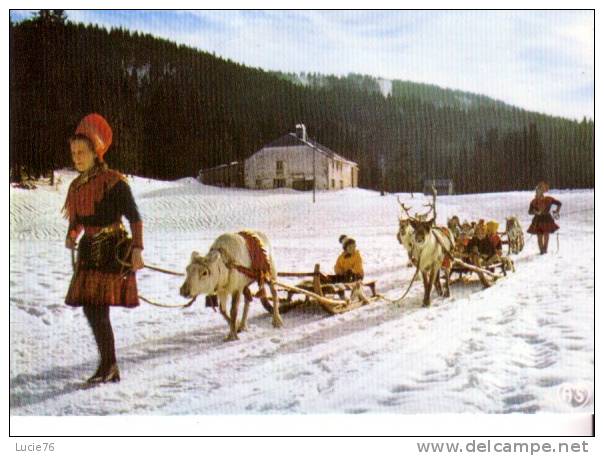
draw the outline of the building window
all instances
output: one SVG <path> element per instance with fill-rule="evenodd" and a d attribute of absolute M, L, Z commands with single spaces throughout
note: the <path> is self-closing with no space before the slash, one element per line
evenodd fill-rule
<path fill-rule="evenodd" d="M 276 170 L 277 174 L 282 174 L 283 172 L 283 161 L 276 161 Z"/>
<path fill-rule="evenodd" d="M 331 187 L 332 189 L 335 188 L 335 179 L 331 179 Z"/>
<path fill-rule="evenodd" d="M 274 188 L 280 188 L 285 187 L 285 179 L 274 179 Z"/>
<path fill-rule="evenodd" d="M 256 179 L 256 188 L 261 188 L 262 186 L 262 179 Z"/>

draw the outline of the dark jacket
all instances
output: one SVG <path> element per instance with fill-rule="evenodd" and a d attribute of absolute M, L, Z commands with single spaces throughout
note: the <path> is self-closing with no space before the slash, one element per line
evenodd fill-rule
<path fill-rule="evenodd" d="M 116 242 L 112 236 L 122 236 L 121 221 L 123 215 L 129 220 L 132 235 L 132 247 L 143 248 L 143 231 L 141 218 L 130 189 L 124 177 L 118 172 L 98 165 L 91 172 L 78 176 L 70 186 L 64 208 L 69 224 L 67 236 L 75 241 L 80 234 L 84 232 L 79 244 L 78 259 L 65 302 L 71 306 L 92 305 L 102 305 L 134 307 L 139 304 L 135 273 L 127 269 L 109 267 L 108 261 L 97 262 L 91 261 L 90 257 L 95 248 L 102 249 L 102 258 L 109 259 L 111 263 L 115 264 Z M 98 242 L 100 235 L 108 232 L 111 237 L 108 242 Z"/>
<path fill-rule="evenodd" d="M 485 256 L 489 257 L 493 256 L 496 252 L 495 246 L 486 235 L 483 239 L 479 239 L 478 237 L 474 236 L 469 242 L 466 248 L 468 253 L 473 253 L 476 249 L 479 254 Z"/>

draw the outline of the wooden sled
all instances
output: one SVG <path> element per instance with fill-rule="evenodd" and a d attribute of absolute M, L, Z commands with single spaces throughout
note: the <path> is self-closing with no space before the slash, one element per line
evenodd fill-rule
<path fill-rule="evenodd" d="M 289 272 L 278 273 L 278 277 L 286 277 L 311 278 L 302 281 L 295 286 L 277 281 L 276 286 L 287 293 L 280 308 L 286 311 L 302 303 L 316 302 L 327 312 L 332 315 L 349 311 L 370 303 L 377 299 L 376 288 L 376 281 L 346 283 L 342 282 L 332 283 L 328 277 L 320 271 L 320 265 L 316 264 L 313 272 Z M 294 300 L 296 295 L 304 295 L 304 301 Z M 372 293 L 368 297 L 364 291 L 365 287 Z"/>
<path fill-rule="evenodd" d="M 507 272 L 506 264 L 502 262 L 499 262 L 479 267 L 468 263 L 459 258 L 455 258 L 451 270 L 451 278 L 455 272 L 458 274 L 458 280 L 463 278 L 464 274 L 481 273 L 490 278 L 494 281 L 503 277 L 507 276 Z"/>

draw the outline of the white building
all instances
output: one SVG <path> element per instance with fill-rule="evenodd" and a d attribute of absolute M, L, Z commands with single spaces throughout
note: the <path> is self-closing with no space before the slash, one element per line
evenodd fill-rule
<path fill-rule="evenodd" d="M 305 125 L 296 125 L 296 133 L 289 133 L 266 145 L 247 159 L 244 166 L 245 187 L 255 189 L 267 189 L 283 187 L 287 187 L 299 190 L 311 190 L 313 186 L 313 180 L 316 175 L 316 189 L 323 190 L 332 190 L 358 186 L 358 165 L 337 154 L 328 148 L 307 137 Z"/>
<path fill-rule="evenodd" d="M 454 194 L 454 187 L 452 179 L 426 179 L 424 183 L 423 191 L 425 195 L 432 195 L 432 188 L 434 187 L 439 195 L 450 195 Z"/>

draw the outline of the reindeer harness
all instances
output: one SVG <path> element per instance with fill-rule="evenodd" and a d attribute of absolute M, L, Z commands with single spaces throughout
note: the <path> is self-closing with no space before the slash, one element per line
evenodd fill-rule
<path fill-rule="evenodd" d="M 451 262 L 454 258 L 450 251 L 444 244 L 442 240 L 439 235 L 435 234 L 435 238 L 439 245 L 442 247 L 445 254 L 442 265 L 442 267 L 447 269 L 451 267 L 452 263 Z M 435 226 L 433 229 L 438 231 L 447 238 L 451 238 L 449 237 L 452 236 L 450 229 L 446 227 Z"/>
<path fill-rule="evenodd" d="M 268 281 L 272 279 L 270 263 L 268 257 L 268 253 L 263 242 L 255 233 L 248 231 L 242 231 L 238 233 L 245 241 L 251 261 L 251 265 L 249 268 L 232 262 L 227 262 L 227 267 L 234 269 L 257 282 L 260 288 Z"/>

